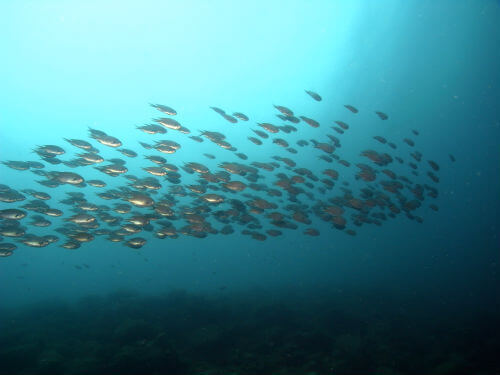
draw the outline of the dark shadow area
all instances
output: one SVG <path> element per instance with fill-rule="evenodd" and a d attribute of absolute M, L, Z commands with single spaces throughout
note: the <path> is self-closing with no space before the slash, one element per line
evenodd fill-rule
<path fill-rule="evenodd" d="M 456 298 L 445 300 L 440 296 L 391 293 L 374 290 L 317 290 L 311 291 L 254 291 L 237 294 L 222 291 L 216 294 L 206 295 L 175 291 L 157 296 L 147 296 L 123 290 L 106 296 L 88 296 L 75 304 L 53 301 L 13 310 L 3 310 L 0 315 L 0 374 L 307 374 L 500 374 L 498 350 L 500 346 L 500 318 L 497 304 L 476 301 L 458 302 Z"/>

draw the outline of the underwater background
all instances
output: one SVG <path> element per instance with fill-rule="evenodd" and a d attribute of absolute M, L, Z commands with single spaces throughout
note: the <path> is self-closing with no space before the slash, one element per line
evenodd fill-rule
<path fill-rule="evenodd" d="M 499 374 L 500 320 L 499 301 L 500 113 L 500 3 L 492 0 L 387 1 L 100 1 L 1 1 L 0 6 L 0 88 L 0 182 L 2 186 L 0 246 L 14 243 L 16 250 L 4 250 L 0 259 L 0 374 L 412 374 Z M 83 193 L 87 202 L 112 208 L 118 203 L 127 204 L 134 181 L 86 166 L 54 164 L 40 150 L 45 144 L 63 147 L 62 161 L 69 162 L 81 151 L 63 138 L 89 141 L 109 165 L 110 159 L 122 158 L 130 173 L 140 178 L 153 177 L 141 168 L 156 166 L 143 156 L 158 155 L 179 168 L 180 181 L 157 176 L 161 189 L 147 192 L 157 204 L 163 194 L 177 202 L 171 222 L 179 233 L 161 240 L 156 233 L 167 219 L 154 217 L 156 206 L 131 210 L 152 216 L 150 225 L 114 244 L 107 235 L 121 227 L 107 226 L 99 215 L 99 230 L 66 221 L 82 209 L 62 202 L 72 192 Z M 185 166 L 193 161 L 216 173 L 224 161 L 259 167 L 257 186 L 236 193 L 206 184 L 227 201 L 214 206 L 186 188 L 203 175 Z M 405 159 L 387 166 L 407 178 L 396 214 L 366 206 L 369 192 L 384 192 L 384 161 L 376 164 L 367 149 Z M 149 104 L 161 104 L 176 109 L 175 119 L 191 131 L 187 134 L 168 128 L 166 134 L 147 134 L 135 128 L 166 116 Z M 276 180 L 289 181 L 295 173 L 280 157 L 292 159 L 298 167 L 307 168 L 305 193 L 268 196 Z M 32 190 L 51 194 L 45 204 L 64 213 L 62 217 L 44 217 L 53 223 L 47 227 L 34 226 L 29 221 L 42 214 L 22 207 L 33 200 Z M 58 182 L 51 188 L 36 181 L 59 181 L 64 171 L 107 182 L 106 188 Z M 248 207 L 253 223 L 214 215 L 236 199 Z M 103 143 L 103 137 L 88 128 L 105 132 L 139 155 L 130 159 Z M 221 132 L 236 150 L 219 147 L 213 139 L 193 140 L 202 131 Z M 178 152 L 166 154 L 141 146 L 165 139 L 178 142 Z M 268 139 L 256 136 L 257 123 L 290 124 Z M 327 214 L 329 198 L 346 212 L 345 228 Z M 187 219 L 193 209 L 209 223 L 209 230 L 199 230 Z M 318 121 L 320 127 L 294 122 L 287 109 Z M 57 242 L 35 247 L 27 240 L 46 235 L 57 235 Z M 327 167 L 341 173 L 331 186 L 321 181 Z M 26 170 L 11 161 L 42 161 L 44 168 Z M 123 188 L 117 200 L 102 200 L 96 193 Z M 123 244 L 137 235 L 147 241 L 139 250 Z M 275 204 L 271 209 L 251 207 L 256 196 Z M 272 142 L 275 135 L 288 142 L 297 154 Z M 12 208 L 28 214 L 18 221 L 7 217 Z M 279 210 L 287 219 L 270 221 L 265 216 Z M 80 232 L 93 235 L 90 242 L 74 240 Z M 323 142 L 337 147 L 333 154 L 321 149 Z M 351 192 L 366 204 L 360 209 L 350 197 Z M 378 136 L 396 144 L 394 149 L 372 137 Z M 61 247 L 67 240 L 80 246 L 73 250 Z M 243 173 L 231 178 L 251 185 Z M 124 222 L 131 215 L 109 212 Z M 249 117 L 248 122 L 230 114 L 237 112 Z M 10 229 L 22 229 L 23 235 L 12 236 Z M 224 108 L 227 118 L 209 107 Z M 280 236 L 269 235 L 266 231 L 280 229 Z M 247 137 L 257 137 L 263 144 L 252 143 Z M 321 95 L 320 102 L 304 90 Z M 220 233 L 227 224 L 233 233 Z M 335 128 L 335 120 L 349 126 Z"/>

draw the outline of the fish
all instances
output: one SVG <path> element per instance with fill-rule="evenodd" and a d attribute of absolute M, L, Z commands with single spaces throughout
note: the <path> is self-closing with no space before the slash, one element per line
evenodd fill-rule
<path fill-rule="evenodd" d="M 177 111 L 174 109 L 168 106 L 159 104 L 150 104 L 152 107 L 165 114 L 170 115 L 172 116 L 177 115 Z"/>
<path fill-rule="evenodd" d="M 321 100 L 322 102 L 322 97 L 318 94 L 315 92 L 309 90 L 305 90 L 306 93 L 316 101 L 320 102 Z"/>
<path fill-rule="evenodd" d="M 374 136 L 373 138 L 379 142 L 383 144 L 387 143 L 387 141 L 384 137 L 380 136 Z"/>
<path fill-rule="evenodd" d="M 39 248 L 48 246 L 50 243 L 48 240 L 43 237 L 41 237 L 33 235 L 27 235 L 19 241 L 26 245 L 31 247 L 35 247 Z"/>
<path fill-rule="evenodd" d="M 52 172 L 48 173 L 47 177 L 52 180 L 54 180 L 60 184 L 80 185 L 83 181 L 84 183 L 84 178 L 80 175 L 76 173 L 72 172 L 67 172 L 61 171 L 63 172 Z"/>
<path fill-rule="evenodd" d="M 261 145 L 263 144 L 261 140 L 254 137 L 248 137 L 249 140 L 253 143 L 257 145 Z"/>
<path fill-rule="evenodd" d="M 124 155 L 131 158 L 137 157 L 138 155 L 135 151 L 128 149 L 120 149 L 116 150 L 118 151 Z"/>
<path fill-rule="evenodd" d="M 407 144 L 412 147 L 415 145 L 414 141 L 408 138 L 404 138 L 403 142 L 404 141 Z"/>
<path fill-rule="evenodd" d="M 258 126 L 262 127 L 264 129 L 270 133 L 277 133 L 279 132 L 279 128 L 276 126 L 272 124 L 268 123 L 258 123 Z"/>
<path fill-rule="evenodd" d="M 65 141 L 76 147 L 80 148 L 84 150 L 89 151 L 93 148 L 92 144 L 84 140 L 74 139 L 70 139 L 64 138 Z"/>
<path fill-rule="evenodd" d="M 287 141 L 281 138 L 274 138 L 273 141 L 273 143 L 285 148 L 289 147 L 289 145 Z"/>
<path fill-rule="evenodd" d="M 149 124 L 147 125 L 137 126 L 136 128 L 148 134 L 163 134 L 167 133 L 167 129 L 161 126 L 154 124 Z"/>
<path fill-rule="evenodd" d="M 206 194 L 202 196 L 201 195 L 201 199 L 206 202 L 208 203 L 215 204 L 219 204 L 223 202 L 224 201 L 224 197 L 220 195 L 216 194 Z"/>
<path fill-rule="evenodd" d="M 284 106 L 278 105 L 274 105 L 275 108 L 284 115 L 288 117 L 294 116 L 294 114 L 292 110 Z"/>
<path fill-rule="evenodd" d="M 234 192 L 240 192 L 246 189 L 247 185 L 240 181 L 232 181 L 228 182 L 221 185 L 223 186 L 227 189 Z"/>
<path fill-rule="evenodd" d="M 190 136 L 191 139 L 199 143 L 202 143 L 203 142 L 203 138 L 202 138 L 198 136 Z"/>
<path fill-rule="evenodd" d="M 104 158 L 98 154 L 88 152 L 90 153 L 83 153 L 77 154 L 75 155 L 82 159 L 91 164 L 93 164 L 102 163 L 104 160 Z"/>
<path fill-rule="evenodd" d="M 311 236 L 319 236 L 320 234 L 320 233 L 317 229 L 311 228 L 306 228 L 308 229 L 304 230 L 304 234 Z"/>
<path fill-rule="evenodd" d="M 355 114 L 357 114 L 359 112 L 358 109 L 351 105 L 344 105 L 344 107 L 348 109 L 351 112 Z"/>
<path fill-rule="evenodd" d="M 309 143 L 308 141 L 304 140 L 299 140 L 298 142 L 297 140 L 297 145 L 301 147 L 307 146 Z"/>
<path fill-rule="evenodd" d="M 143 193 L 133 192 L 132 192 L 124 199 L 127 201 L 138 207 L 150 207 L 154 205 L 154 202 L 152 198 L 148 195 Z"/>
<path fill-rule="evenodd" d="M 0 252 L 10 252 L 12 253 L 17 247 L 15 244 L 6 242 L 1 242 L 0 245 Z"/>
<path fill-rule="evenodd" d="M 65 150 L 61 147 L 56 145 L 45 145 L 43 146 L 39 146 L 33 151 L 35 152 L 41 156 L 47 157 L 51 157 L 58 156 L 64 154 L 65 154 Z"/>
<path fill-rule="evenodd" d="M 217 113 L 221 115 L 225 115 L 225 111 L 217 107 L 209 107 Z"/>
<path fill-rule="evenodd" d="M 4 219 L 15 220 L 20 220 L 26 217 L 27 213 L 23 210 L 17 209 L 13 208 L 15 209 L 6 209 L 0 210 L 0 218 Z"/>
<path fill-rule="evenodd" d="M 223 118 L 229 122 L 235 124 L 233 123 L 237 123 L 237 118 L 230 115 L 225 114 L 221 116 L 223 117 Z"/>
<path fill-rule="evenodd" d="M 339 120 L 335 121 L 336 124 L 340 126 L 343 130 L 347 130 L 349 129 L 349 125 L 346 123 L 342 121 L 337 121 Z"/>
<path fill-rule="evenodd" d="M 153 120 L 154 121 L 158 123 L 164 127 L 168 129 L 174 130 L 178 130 L 181 129 L 182 126 L 177 120 L 169 118 L 158 118 Z"/>
<path fill-rule="evenodd" d="M 434 171 L 439 171 L 440 168 L 438 164 L 432 160 L 428 160 L 428 163 Z"/>
<path fill-rule="evenodd" d="M 30 167 L 29 163 L 21 161 L 5 161 L 7 162 L 2 162 L 2 164 L 12 169 L 20 171 L 28 170 L 31 168 Z"/>
<path fill-rule="evenodd" d="M 318 128 L 320 126 L 319 122 L 318 122 L 315 120 L 305 116 L 299 116 L 301 120 L 302 120 L 310 126 L 314 128 Z"/>
<path fill-rule="evenodd" d="M 133 249 L 138 249 L 142 248 L 147 241 L 145 238 L 139 237 L 134 237 L 124 242 L 124 245 L 129 247 Z"/>
<path fill-rule="evenodd" d="M 135 126 L 137 133 L 152 140 L 133 145 L 101 130 L 88 128 L 90 141 L 74 138 L 62 138 L 71 146 L 67 150 L 56 144 L 36 146 L 34 151 L 40 160 L 4 160 L 0 168 L 10 168 L 9 173 L 35 174 L 40 188 L 16 190 L 0 183 L 0 202 L 9 206 L 0 210 L 0 257 L 18 255 L 17 246 L 3 239 L 10 238 L 21 246 L 44 248 L 53 245 L 69 250 L 77 250 L 98 237 L 134 249 L 139 249 L 156 240 L 178 238 L 184 235 L 202 239 L 209 236 L 243 234 L 251 240 L 266 241 L 292 230 L 314 237 L 321 235 L 315 224 L 323 220 L 332 229 L 354 236 L 362 225 L 382 225 L 386 220 L 407 218 L 418 223 L 423 222 L 423 215 L 437 210 L 437 203 L 423 204 L 428 199 L 438 199 L 439 172 L 443 167 L 432 160 L 424 159 L 423 153 L 413 149 L 408 160 L 382 130 L 377 130 L 375 149 L 357 149 L 355 144 L 349 143 L 348 152 L 344 153 L 342 146 L 349 139 L 351 126 L 342 119 L 329 120 L 337 137 L 329 130 L 320 131 L 320 122 L 308 116 L 296 115 L 289 107 L 274 104 L 279 119 L 286 124 L 275 125 L 263 116 L 258 129 L 247 128 L 241 123 L 238 129 L 242 138 L 234 137 L 234 129 L 228 129 L 227 137 L 222 123 L 195 135 L 178 121 L 168 117 L 153 118 L 150 124 Z M 210 107 L 214 112 L 233 124 L 249 121 L 249 116 L 240 112 L 227 113 L 219 107 Z M 177 116 L 173 108 L 160 104 L 150 105 L 166 116 Z M 362 128 L 363 117 L 357 117 L 358 122 L 351 123 L 353 128 Z M 93 143 L 111 147 L 101 154 Z M 386 112 L 374 111 L 381 120 L 388 120 Z M 305 90 L 317 102 L 323 101 L 318 94 Z M 358 109 L 350 105 L 344 105 L 351 113 L 358 113 Z M 415 141 L 404 137 L 403 142 L 413 147 Z M 158 139 L 158 135 L 167 134 L 174 136 L 169 139 Z M 29 233 L 29 228 L 44 232 L 36 235 Z M 100 180 L 95 178 L 96 170 L 104 175 Z M 57 197 L 59 205 L 55 208 L 52 196 Z M 421 134 L 415 129 L 411 129 L 413 136 Z M 363 160 L 351 159 L 357 153 Z M 54 194 L 45 193 L 46 189 L 54 189 Z M 338 171 L 335 162 L 342 166 Z M 299 148 L 290 147 L 294 142 Z"/>
<path fill-rule="evenodd" d="M 375 111 L 375 112 L 380 119 L 383 120 L 387 120 L 389 118 L 388 115 L 383 112 L 379 111 Z"/>
<path fill-rule="evenodd" d="M 231 115 L 234 117 L 240 120 L 241 121 L 249 121 L 249 117 L 244 114 L 240 112 L 235 112 Z"/>

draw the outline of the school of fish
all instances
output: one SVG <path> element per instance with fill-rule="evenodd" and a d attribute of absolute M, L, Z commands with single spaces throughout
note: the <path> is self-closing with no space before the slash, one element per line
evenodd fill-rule
<path fill-rule="evenodd" d="M 102 130 L 89 128 L 89 140 L 63 138 L 67 146 L 51 145 L 38 146 L 34 151 L 40 159 L 36 161 L 3 160 L 3 166 L 25 173 L 30 172 L 36 176 L 40 189 L 15 189 L 5 184 L 0 185 L 0 258 L 12 255 L 20 244 L 40 248 L 56 243 L 66 249 L 76 249 L 99 236 L 137 250 L 153 239 L 174 239 L 182 235 L 204 238 L 210 235 L 228 235 L 238 232 L 259 241 L 286 234 L 288 230 L 299 230 L 310 236 L 321 235 L 313 221 L 320 220 L 330 224 L 331 228 L 355 236 L 355 228 L 370 224 L 380 226 L 385 221 L 403 216 L 420 223 L 424 221 L 417 211 L 439 210 L 437 203 L 440 166 L 436 161 L 425 159 L 423 153 L 416 150 L 418 131 L 413 129 L 402 139 L 392 139 L 379 135 L 372 136 L 370 149 L 360 150 L 359 157 L 363 162 L 348 161 L 342 158 L 342 139 L 351 127 L 347 122 L 334 119 L 326 125 L 304 115 L 296 115 L 292 109 L 282 105 L 274 105 L 280 125 L 274 121 L 259 123 L 249 130 L 250 118 L 242 112 L 227 113 L 219 107 L 210 107 L 221 119 L 221 127 L 242 122 L 240 130 L 249 132 L 245 144 L 233 145 L 222 132 L 202 131 L 196 135 L 174 118 L 178 111 L 166 105 L 152 104 L 161 114 L 150 123 L 136 128 L 151 137 L 151 143 L 139 142 L 144 155 L 122 144 L 120 140 Z M 224 151 L 216 154 L 196 154 L 196 146 L 190 152 L 191 162 L 177 163 L 175 152 L 194 143 L 210 142 Z M 243 151 L 247 147 L 262 147 L 266 154 L 277 154 L 267 160 L 251 161 Z M 132 176 L 127 159 L 145 157 L 148 163 Z M 64 198 L 58 201 L 68 209 L 55 208 L 49 190 L 64 187 Z M 292 139 L 291 133 L 301 134 L 301 126 L 318 133 L 317 139 Z M 167 139 L 159 139 L 168 132 L 177 132 L 186 137 L 186 146 Z M 120 157 L 104 159 L 97 147 L 114 148 Z M 103 175 L 102 179 L 86 179 L 86 170 L 93 167 Z M 388 121 L 390 117 L 379 109 L 372 112 L 374 121 Z M 202 157 L 218 161 L 217 168 L 210 168 L 199 161 Z M 322 102 L 322 96 L 306 89 L 311 101 Z M 342 109 L 356 115 L 359 109 L 347 103 Z M 315 160 L 314 166 L 301 165 L 300 161 Z M 357 181 L 356 188 L 349 188 L 352 177 Z M 44 235 L 29 233 L 34 230 L 43 230 Z M 434 199 L 423 208 L 424 200 Z M 449 155 L 450 162 L 455 162 L 455 156 Z M 73 159 L 64 157 L 73 152 Z"/>

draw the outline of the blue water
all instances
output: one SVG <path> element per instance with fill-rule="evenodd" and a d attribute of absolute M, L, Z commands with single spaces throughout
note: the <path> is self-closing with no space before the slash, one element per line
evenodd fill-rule
<path fill-rule="evenodd" d="M 91 140 L 104 158 L 126 159 L 130 174 L 147 177 L 140 168 L 152 165 L 142 155 L 160 155 L 179 167 L 186 162 L 199 161 L 215 172 L 221 162 L 271 162 L 274 155 L 288 157 L 319 175 L 325 167 L 342 171 L 336 186 L 325 195 L 315 192 L 315 200 L 341 195 L 342 179 L 356 192 L 367 184 L 354 178 L 358 163 L 370 163 L 359 154 L 368 148 L 392 153 L 412 162 L 408 152 L 417 150 L 424 154 L 419 176 L 411 175 L 407 165 L 391 164 L 395 171 L 420 184 L 433 184 L 439 191 L 438 199 L 426 198 L 416 214 L 424 220 L 421 224 L 401 214 L 378 225 L 362 225 L 353 237 L 310 214 L 313 223 L 260 242 L 240 233 L 244 228 L 234 224 L 235 234 L 158 240 L 149 231 L 138 234 L 149 242 L 137 251 L 99 236 L 72 252 L 58 246 L 66 240 L 52 229 L 64 223 L 56 218 L 51 228 L 29 227 L 29 217 L 21 221 L 30 234 L 57 234 L 60 242 L 41 248 L 29 247 L 4 236 L 3 241 L 17 243 L 13 255 L 0 259 L 0 314 L 23 317 L 32 334 L 36 331 L 45 345 L 30 350 L 25 368 L 8 351 L 20 344 L 9 334 L 17 331 L 5 321 L 0 338 L 0 359 L 11 358 L 0 373 L 139 373 L 142 352 L 137 369 L 114 357 L 115 368 L 102 367 L 120 347 L 137 345 L 144 338 L 125 336 L 106 355 L 94 354 L 91 367 L 76 363 L 77 354 L 62 354 L 52 333 L 67 326 L 67 319 L 82 321 L 82 332 L 92 326 L 97 334 L 88 340 L 106 346 L 109 342 L 97 332 L 113 320 L 104 312 L 111 308 L 118 316 L 134 304 L 159 313 L 178 306 L 180 316 L 194 304 L 200 312 L 194 320 L 203 320 L 205 309 L 211 313 L 206 326 L 219 331 L 235 321 L 264 321 L 262 330 L 272 332 L 275 322 L 233 311 L 237 305 L 272 310 L 273 303 L 300 307 L 299 320 L 313 321 L 317 330 L 323 330 L 323 307 L 337 304 L 362 321 L 372 321 L 363 313 L 390 317 L 397 312 L 421 329 L 421 340 L 439 334 L 424 324 L 430 318 L 450 323 L 445 337 L 432 352 L 422 349 L 422 358 L 432 357 L 423 373 L 499 373 L 500 365 L 492 349 L 499 344 L 499 311 L 500 105 L 500 7 L 497 1 L 273 1 L 234 2 L 32 1 L 23 0 L 0 3 L 0 58 L 0 160 L 40 160 L 32 150 L 41 145 L 59 145 L 67 151 L 60 159 L 69 160 L 79 151 L 62 138 Z M 343 355 L 339 348 L 319 350 L 331 344 L 315 343 L 307 356 L 294 362 L 264 361 L 261 368 L 244 367 L 258 354 L 243 343 L 234 344 L 250 356 L 237 360 L 224 352 L 201 358 L 177 353 L 184 367 L 143 367 L 144 373 L 218 373 L 231 371 L 235 373 L 355 373 L 361 349 Z M 43 179 L 28 171 L 17 171 L 0 164 L 0 183 L 18 191 L 29 188 L 50 193 L 49 205 L 71 215 L 70 207 L 57 202 L 69 191 L 83 192 L 92 203 L 112 205 L 118 201 L 102 201 L 93 193 L 128 184 L 123 177 L 108 177 L 89 166 L 72 169 L 46 164 L 46 170 L 72 170 L 87 179 L 103 179 L 110 185 L 104 189 L 71 187 L 45 188 L 34 181 Z M 200 144 L 173 130 L 163 135 L 148 135 L 134 128 L 164 116 L 148 104 L 161 103 L 177 109 L 176 119 L 198 136 L 200 129 L 220 132 L 249 159 L 243 161 L 207 140 Z M 259 147 L 247 140 L 258 122 L 279 123 L 274 105 L 283 105 L 322 124 L 317 129 L 300 122 L 296 133 L 278 133 L 300 152 L 295 156 L 267 140 Z M 328 132 L 343 142 L 337 153 L 353 164 L 348 168 L 319 160 L 320 150 L 295 146 L 298 139 L 323 141 Z M 356 371 L 386 374 L 413 373 L 408 358 L 394 348 L 392 365 L 375 358 Z M 104 131 L 140 154 L 133 160 L 88 138 L 88 126 Z M 175 155 L 165 155 L 141 147 L 137 141 L 149 143 L 162 139 L 174 140 L 183 146 Z M 210 105 L 248 115 L 251 121 L 231 124 L 210 109 Z M 421 349 L 405 330 L 384 320 L 386 332 L 399 332 L 413 354 Z M 347 332 L 372 353 L 385 344 L 355 331 Z M 180 345 L 206 328 L 194 323 L 169 344 Z M 438 185 L 426 176 L 425 160 L 434 160 L 440 165 Z M 343 136 L 331 131 L 334 119 L 347 122 L 350 127 Z M 372 139 L 377 134 L 397 143 L 398 150 L 389 150 Z M 49 310 L 53 320 L 36 324 L 40 305 Z M 260 181 L 272 186 L 276 172 L 291 173 L 282 167 Z M 148 327 L 151 332 L 150 349 L 156 346 L 159 328 Z M 308 226 L 318 229 L 322 235 L 313 238 L 302 233 Z M 313 101 L 303 90 L 312 90 L 322 95 L 322 102 Z M 281 329 L 307 331 L 303 324 L 288 324 Z M 462 326 L 470 327 L 469 336 L 452 336 Z M 19 207 L 27 202 L 0 203 L 0 209 Z M 468 349 L 450 347 L 455 340 L 466 340 Z M 383 122 L 373 112 L 380 110 L 390 116 Z M 273 310 L 284 321 L 289 309 Z M 407 136 L 417 143 L 412 149 L 402 141 Z M 360 112 L 354 115 L 343 106 L 353 104 Z M 197 178 L 181 172 L 186 185 Z M 254 342 L 263 343 L 270 335 L 262 333 Z M 116 303 L 116 292 L 131 297 Z M 103 323 L 96 326 L 90 317 L 95 313 Z M 145 312 L 144 320 L 162 326 Z M 235 330 L 236 338 L 252 333 Z M 432 202 L 440 207 L 437 213 L 428 207 Z M 326 368 L 322 357 L 334 358 Z M 213 191 L 234 199 L 238 195 Z M 204 152 L 216 156 L 215 160 L 206 159 Z M 182 292 L 182 298 L 164 296 Z M 334 332 L 330 338 L 338 343 L 338 334 Z M 26 349 L 16 349 L 21 359 Z M 290 204 L 284 196 L 280 207 Z M 264 230 L 272 227 L 263 219 Z M 98 299 L 88 307 L 88 298 Z M 215 228 L 224 225 L 212 220 Z"/>

